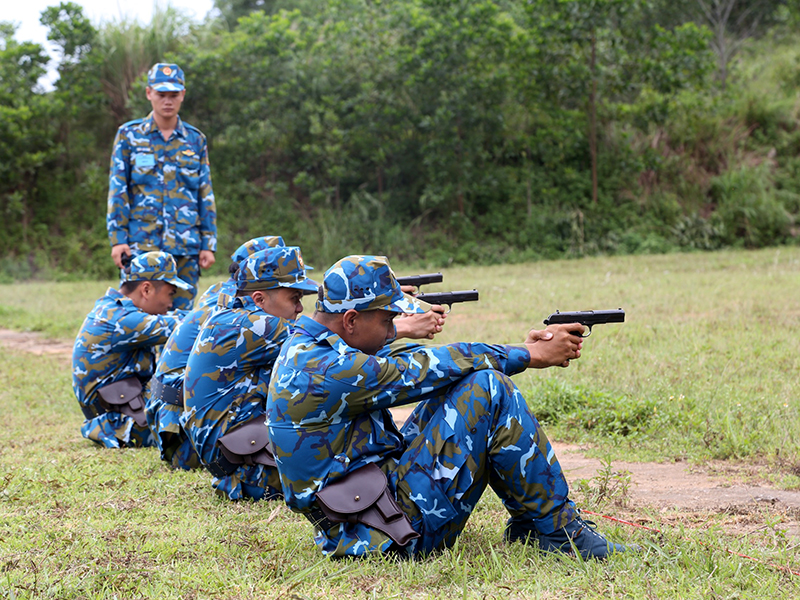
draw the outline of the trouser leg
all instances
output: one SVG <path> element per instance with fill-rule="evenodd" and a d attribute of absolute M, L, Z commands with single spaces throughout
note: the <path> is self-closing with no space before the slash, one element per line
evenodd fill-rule
<path fill-rule="evenodd" d="M 173 299 L 173 309 L 192 310 L 194 306 L 194 300 L 197 293 L 197 289 L 200 273 L 199 260 L 199 256 L 173 256 L 176 262 L 177 270 L 177 276 L 193 286 L 191 290 L 178 289 Z"/>
<path fill-rule="evenodd" d="M 406 439 L 414 437 L 409 447 L 397 462 L 396 483 L 398 500 L 422 536 L 416 543 L 413 552 L 426 552 L 451 545 L 462 531 L 466 521 L 487 485 L 491 485 L 513 517 L 529 519 L 540 533 L 551 533 L 574 519 L 575 508 L 568 499 L 568 485 L 550 444 L 539 423 L 531 413 L 522 395 L 508 376 L 493 370 L 475 372 L 457 382 L 444 393 L 420 403 L 402 429 Z"/>

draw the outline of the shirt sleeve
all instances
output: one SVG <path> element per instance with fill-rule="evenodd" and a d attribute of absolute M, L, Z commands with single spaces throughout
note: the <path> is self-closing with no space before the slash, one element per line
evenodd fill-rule
<path fill-rule="evenodd" d="M 523 371 L 529 364 L 530 356 L 526 347 L 509 346 L 474 343 L 459 343 L 440 346 L 425 346 L 410 344 L 406 352 L 396 345 L 376 356 L 353 351 L 344 355 L 340 365 L 328 369 L 325 379 L 332 379 L 330 385 L 341 398 L 346 398 L 347 412 L 351 415 L 416 402 L 423 396 L 452 384 L 472 372 L 487 369 L 494 369 L 510 375 Z"/>
<path fill-rule="evenodd" d="M 259 311 L 250 313 L 245 318 L 239 333 L 239 338 L 236 342 L 237 346 L 244 344 L 246 349 L 237 357 L 238 367 L 245 371 L 266 365 L 271 369 L 280 352 L 282 344 L 288 336 L 288 322 L 283 319 Z"/>
<path fill-rule="evenodd" d="M 212 186 L 208 153 L 207 140 L 203 136 L 200 166 L 200 172 L 199 195 L 198 197 L 200 224 L 201 250 L 208 250 L 216 253 L 217 243 L 216 212 L 215 199 Z"/>
<path fill-rule="evenodd" d="M 130 149 L 121 127 L 117 133 L 113 146 L 110 162 L 109 175 L 109 185 L 107 215 L 107 227 L 110 245 L 128 244 L 128 227 L 130 211 L 130 202 L 129 185 L 131 168 L 130 163 Z"/>
<path fill-rule="evenodd" d="M 152 315 L 140 310 L 127 312 L 114 322 L 113 346 L 117 351 L 130 350 L 142 347 L 150 347 L 164 344 L 182 319 L 182 314 Z"/>

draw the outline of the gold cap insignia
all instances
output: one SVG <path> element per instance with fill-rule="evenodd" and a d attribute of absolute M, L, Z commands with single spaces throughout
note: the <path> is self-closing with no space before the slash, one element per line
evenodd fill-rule
<path fill-rule="evenodd" d="M 164 75 L 168 76 L 172 74 L 172 70 L 169 66 L 165 66 L 162 70 L 162 71 L 164 74 Z"/>

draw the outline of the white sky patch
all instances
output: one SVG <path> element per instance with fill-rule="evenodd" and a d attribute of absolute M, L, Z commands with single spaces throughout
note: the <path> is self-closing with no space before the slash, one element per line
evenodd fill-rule
<path fill-rule="evenodd" d="M 84 8 L 84 15 L 88 17 L 96 28 L 103 22 L 117 21 L 124 17 L 137 20 L 143 24 L 149 23 L 156 6 L 170 6 L 181 11 L 197 22 L 201 22 L 213 8 L 213 0 L 175 0 L 149 3 L 126 0 L 70 0 Z M 32 41 L 43 46 L 52 58 L 48 73 L 39 83 L 47 90 L 51 89 L 58 77 L 56 72 L 58 57 L 56 46 L 47 40 L 48 29 L 40 24 L 41 13 L 50 6 L 59 6 L 59 0 L 29 0 L 25 2 L 16 2 L 9 0 L 3 2 L 3 7 L 0 11 L 0 20 L 15 23 L 18 27 L 14 38 L 20 42 Z"/>

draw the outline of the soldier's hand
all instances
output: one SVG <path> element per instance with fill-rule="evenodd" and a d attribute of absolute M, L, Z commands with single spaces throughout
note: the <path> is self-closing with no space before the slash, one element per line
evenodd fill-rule
<path fill-rule="evenodd" d="M 201 269 L 207 269 L 215 263 L 215 257 L 214 253 L 208 250 L 201 250 L 199 256 L 199 265 Z"/>
<path fill-rule="evenodd" d="M 397 333 L 397 338 L 420 339 L 433 339 L 436 333 L 441 332 L 447 315 L 443 306 L 437 305 L 433 305 L 431 310 L 425 313 L 404 316 L 400 318 L 395 319 L 395 326 Z"/>
<path fill-rule="evenodd" d="M 548 326 L 546 330 L 530 330 L 525 342 L 530 354 L 529 367 L 538 368 L 544 368 L 552 366 L 568 367 L 571 359 L 576 359 L 580 357 L 583 341 L 580 335 L 587 329 L 582 325 L 576 324 L 554 325 Z"/>
<path fill-rule="evenodd" d="M 122 261 L 122 257 L 126 255 L 131 257 L 132 253 L 130 246 L 127 244 L 117 244 L 112 247 L 111 252 L 111 256 L 114 263 L 117 267 L 121 269 L 123 268 Z"/>

